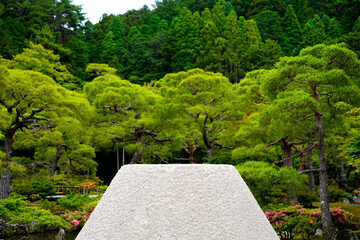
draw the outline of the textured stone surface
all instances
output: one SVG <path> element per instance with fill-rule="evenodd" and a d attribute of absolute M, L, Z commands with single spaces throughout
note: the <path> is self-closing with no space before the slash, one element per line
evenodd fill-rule
<path fill-rule="evenodd" d="M 277 235 L 271 226 L 245 183 L 235 168 L 229 165 L 128 165 L 121 168 L 113 180 L 96 208 L 76 239 L 81 240 L 139 240 L 178 239 L 185 240 L 189 239 L 198 240 L 208 239 L 225 240 L 266 240 L 279 239 Z"/>

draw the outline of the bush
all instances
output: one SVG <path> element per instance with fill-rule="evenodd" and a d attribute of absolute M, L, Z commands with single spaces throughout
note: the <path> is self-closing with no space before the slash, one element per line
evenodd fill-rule
<path fill-rule="evenodd" d="M 64 218 L 70 225 L 68 229 L 70 230 L 74 230 L 83 226 L 86 222 L 92 213 L 98 203 L 98 201 L 97 201 L 85 205 L 81 207 L 80 208 L 80 209 L 73 212 L 72 211 L 68 211 L 64 214 Z"/>
<path fill-rule="evenodd" d="M 328 188 L 329 201 L 332 202 L 343 202 L 345 197 L 347 197 L 347 193 L 343 190 L 339 188 L 338 187 L 333 185 L 329 185 Z"/>
<path fill-rule="evenodd" d="M 48 228 L 68 228 L 69 224 L 63 219 L 59 216 L 52 215 L 50 211 L 36 207 L 26 205 L 25 201 L 18 199 L 2 199 L 0 202 L 0 218 L 3 219 L 5 228 L 6 235 L 12 235 L 12 230 L 10 226 L 12 224 L 26 226 L 29 232 L 38 232 L 43 231 Z"/>
<path fill-rule="evenodd" d="M 270 165 L 269 163 L 257 161 L 250 161 L 236 167 L 242 177 L 249 187 L 260 206 L 265 206 L 269 204 L 275 204 L 286 203 L 287 198 L 292 198 L 291 194 L 295 192 L 303 194 L 308 191 L 307 182 L 308 180 L 307 175 L 298 173 L 296 170 L 284 167 L 278 167 Z"/>
<path fill-rule="evenodd" d="M 84 182 L 77 185 L 77 192 L 83 192 L 85 188 L 85 192 L 88 193 L 91 191 L 96 189 L 96 186 L 94 182 Z"/>
<path fill-rule="evenodd" d="M 298 200 L 301 205 L 307 208 L 309 208 L 313 207 L 312 203 L 316 201 L 318 201 L 318 195 L 314 194 L 312 194 L 308 191 L 298 191 L 297 194 Z"/>
<path fill-rule="evenodd" d="M 44 199 L 42 199 L 39 205 L 42 209 L 50 210 L 52 212 L 56 205 L 56 201 L 51 201 Z"/>
<path fill-rule="evenodd" d="M 268 219 L 279 236 L 281 240 L 288 240 L 293 239 L 293 236 L 300 235 L 305 238 L 309 239 L 311 235 L 314 235 L 316 230 L 321 228 L 321 209 L 304 209 L 301 205 L 293 206 L 271 211 L 266 211 L 265 214 Z M 339 208 L 332 208 L 330 209 L 332 216 L 332 221 L 338 233 L 346 229 L 350 226 L 352 215 L 344 211 L 338 207 Z"/>
<path fill-rule="evenodd" d="M 54 185 L 48 180 L 46 180 L 38 177 L 36 178 L 31 178 L 30 180 L 26 181 L 22 180 L 22 181 L 15 182 L 13 185 L 14 191 L 15 192 L 22 195 L 29 196 L 33 194 L 37 194 L 41 197 L 49 196 L 50 195 L 54 195 L 55 193 Z"/>
<path fill-rule="evenodd" d="M 87 204 L 94 201 L 96 201 L 100 198 L 91 198 L 87 195 L 75 194 L 77 193 L 73 192 L 69 194 L 62 198 L 58 199 L 58 203 L 63 206 L 69 208 L 74 209 L 78 209 L 78 208 Z"/>

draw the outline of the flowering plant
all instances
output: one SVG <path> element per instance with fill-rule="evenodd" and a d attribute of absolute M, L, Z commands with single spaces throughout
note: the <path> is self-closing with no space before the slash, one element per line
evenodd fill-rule
<path fill-rule="evenodd" d="M 87 190 L 90 192 L 92 190 L 96 188 L 95 183 L 93 182 L 84 182 L 77 185 L 78 189 L 78 192 L 85 188 Z"/>
<path fill-rule="evenodd" d="M 40 199 L 40 195 L 38 194 L 31 194 L 29 197 L 30 200 L 32 201 L 36 201 Z"/>
<path fill-rule="evenodd" d="M 69 230 L 73 230 L 78 228 L 84 226 L 84 225 L 90 216 L 96 206 L 98 202 L 93 202 L 85 206 L 80 209 L 73 212 L 71 211 L 67 211 L 64 215 L 65 220 L 70 223 L 70 225 Z"/>
<path fill-rule="evenodd" d="M 265 215 L 272 225 L 274 229 L 278 234 L 281 240 L 293 239 L 293 237 L 297 235 L 301 235 L 309 239 L 310 236 L 315 234 L 316 230 L 321 228 L 321 209 L 308 209 L 304 208 L 300 205 L 296 205 L 294 206 L 288 207 L 275 211 L 266 211 Z M 350 222 L 352 215 L 342 210 L 338 207 L 339 208 L 331 208 L 332 220 L 338 232 L 345 229 Z"/>

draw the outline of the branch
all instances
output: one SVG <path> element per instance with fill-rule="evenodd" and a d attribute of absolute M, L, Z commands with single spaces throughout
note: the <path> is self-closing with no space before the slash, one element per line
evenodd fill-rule
<path fill-rule="evenodd" d="M 171 141 L 171 139 L 161 139 L 157 138 L 157 134 L 154 133 L 148 130 L 142 130 L 142 133 L 151 137 L 158 142 L 162 143 L 164 142 Z"/>
<path fill-rule="evenodd" d="M 220 147 L 220 148 L 224 148 L 228 150 L 232 150 L 241 144 L 239 143 L 241 142 L 238 142 L 234 145 L 230 147 L 227 147 L 222 145 L 215 142 L 214 145 Z"/>
<path fill-rule="evenodd" d="M 220 117 L 225 111 L 225 109 L 223 109 L 219 114 L 214 116 L 215 117 L 210 117 L 210 122 L 214 122 L 212 121 Z"/>
<path fill-rule="evenodd" d="M 294 75 L 287 77 L 291 79 L 290 80 L 282 85 L 280 86 L 280 90 L 281 89 L 288 85 L 295 80 L 292 78 L 296 76 Z"/>
<path fill-rule="evenodd" d="M 303 149 L 301 149 L 294 145 L 292 147 L 297 150 L 300 154 L 303 154 L 308 151 L 312 149 L 317 146 L 317 144 L 313 144 L 312 147 L 308 148 L 310 147 Z"/>
<path fill-rule="evenodd" d="M 150 149 L 150 151 L 164 163 L 169 164 L 169 162 L 165 161 L 159 154 L 154 151 Z"/>
<path fill-rule="evenodd" d="M 316 116 L 314 115 L 316 114 L 312 114 L 310 115 L 309 115 L 301 119 L 295 120 L 295 122 L 297 122 L 305 120 L 308 118 Z"/>
<path fill-rule="evenodd" d="M 307 173 L 320 172 L 320 168 L 316 169 L 309 169 L 301 171 L 298 172 L 300 173 Z"/>
<path fill-rule="evenodd" d="M 288 142 L 288 145 L 294 146 L 295 145 L 301 145 L 305 143 L 302 142 Z"/>
<path fill-rule="evenodd" d="M 20 100 L 19 100 L 15 103 L 9 106 L 3 99 L 0 99 L 0 103 L 6 108 L 9 114 L 12 114 L 13 107 L 14 108 L 18 105 L 20 104 Z"/>
<path fill-rule="evenodd" d="M 170 157 L 174 160 L 181 161 L 190 161 L 190 158 L 178 158 Z"/>
<path fill-rule="evenodd" d="M 118 142 L 121 142 L 134 141 L 137 139 L 135 138 L 131 138 L 125 139 L 118 137 L 112 137 L 109 139 L 114 140 Z"/>
<path fill-rule="evenodd" d="M 34 161 L 36 162 L 25 164 L 23 165 L 27 167 L 36 166 L 41 166 L 50 165 L 50 162 L 42 162 Z"/>
<path fill-rule="evenodd" d="M 328 105 L 334 109 L 337 110 L 337 108 L 333 106 L 330 102 L 330 98 L 333 97 L 333 94 L 327 96 L 329 96 L 327 99 Z"/>
<path fill-rule="evenodd" d="M 121 112 L 125 114 L 127 114 L 127 113 L 124 109 L 120 108 L 116 108 L 118 107 L 116 106 L 115 105 L 113 109 L 111 106 L 104 105 L 106 106 L 100 107 L 104 109 L 109 109 L 110 111 L 117 112 Z"/>
<path fill-rule="evenodd" d="M 294 158 L 302 155 L 309 150 L 312 149 L 318 145 L 316 144 L 315 143 L 312 147 L 308 148 L 306 148 L 302 150 L 293 145 L 292 147 L 294 147 L 298 152 L 299 150 L 299 153 L 290 157 L 290 159 L 293 159 Z"/>
<path fill-rule="evenodd" d="M 280 138 L 274 142 L 267 144 L 264 146 L 264 149 L 270 146 L 275 145 L 284 139 L 282 138 Z"/>

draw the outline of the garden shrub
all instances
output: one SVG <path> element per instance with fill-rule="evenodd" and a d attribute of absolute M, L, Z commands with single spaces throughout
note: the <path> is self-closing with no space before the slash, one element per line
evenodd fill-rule
<path fill-rule="evenodd" d="M 266 211 L 265 214 L 267 218 L 279 236 L 281 240 L 288 240 L 293 239 L 294 236 L 300 235 L 304 238 L 309 239 L 311 235 L 314 235 L 317 229 L 321 229 L 321 210 L 317 208 L 318 209 L 308 209 L 304 208 L 300 205 L 297 205 L 271 211 Z M 352 215 L 338 207 L 336 208 L 331 208 L 332 221 L 338 234 L 350 226 Z"/>
<path fill-rule="evenodd" d="M 68 228 L 69 224 L 65 220 L 59 216 L 55 216 L 48 210 L 42 209 L 38 207 L 34 206 L 27 206 L 24 200 L 17 199 L 2 199 L 0 202 L 0 217 L 4 222 L 5 229 L 6 235 L 12 235 L 11 229 L 8 225 L 12 224 L 26 226 L 29 232 L 35 232 L 44 231 L 45 229 L 52 228 L 56 229 L 61 228 Z"/>
<path fill-rule="evenodd" d="M 287 191 L 288 189 L 292 190 L 296 190 L 296 194 L 303 194 L 308 191 L 307 183 L 308 179 L 307 175 L 298 173 L 295 169 L 288 168 L 284 167 L 279 167 L 273 166 L 268 163 L 259 161 L 250 161 L 243 164 L 235 167 L 239 172 L 246 183 L 249 187 L 252 193 L 256 199 L 260 206 L 265 206 L 272 203 L 273 204 L 285 203 L 287 198 L 292 197 L 287 195 L 287 192 L 294 192 L 292 191 Z"/>
<path fill-rule="evenodd" d="M 81 206 L 85 205 L 91 202 L 99 200 L 99 196 L 98 198 L 91 198 L 87 195 L 84 195 L 73 192 L 71 192 L 71 193 L 62 198 L 58 199 L 58 203 L 63 206 L 69 208 L 73 209 L 77 209 Z"/>
<path fill-rule="evenodd" d="M 83 226 L 86 222 L 95 208 L 98 203 L 98 201 L 96 201 L 87 204 L 81 207 L 77 210 L 73 211 L 66 211 L 63 217 L 70 225 L 68 228 L 70 230 L 74 230 Z"/>
<path fill-rule="evenodd" d="M 95 182 L 84 182 L 77 185 L 77 192 L 83 192 L 84 188 L 85 190 L 85 192 L 90 193 L 90 191 L 95 190 L 96 188 Z"/>
<path fill-rule="evenodd" d="M 13 187 L 14 191 L 19 194 L 26 196 L 29 196 L 33 194 L 37 194 L 41 197 L 43 198 L 46 196 L 50 196 L 55 194 L 55 191 L 53 183 L 49 180 L 44 179 L 37 177 L 33 178 L 30 178 L 32 179 L 26 181 L 22 180 L 20 181 L 14 182 Z"/>
<path fill-rule="evenodd" d="M 49 210 L 52 212 L 56 205 L 56 201 L 51 201 L 44 199 L 42 199 L 39 205 L 40 207 L 44 209 Z"/>
<path fill-rule="evenodd" d="M 332 202 L 343 202 L 344 198 L 348 197 L 346 191 L 341 189 L 334 185 L 329 185 L 328 188 L 329 201 Z"/>

